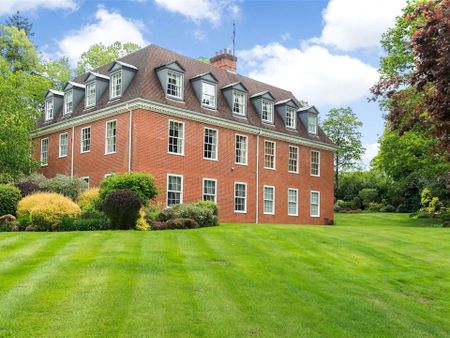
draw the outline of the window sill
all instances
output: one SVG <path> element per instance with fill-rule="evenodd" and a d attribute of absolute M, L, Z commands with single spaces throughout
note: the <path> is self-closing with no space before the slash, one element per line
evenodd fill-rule
<path fill-rule="evenodd" d="M 264 167 L 264 169 L 275 171 L 276 171 L 276 168 L 274 168 Z"/>
<path fill-rule="evenodd" d="M 62 155 L 64 156 L 59 155 L 58 158 L 59 159 L 65 158 L 69 155 Z"/>
<path fill-rule="evenodd" d="M 47 167 L 49 165 L 47 164 L 42 164 L 39 166 L 43 167 Z"/>
<path fill-rule="evenodd" d="M 316 175 L 310 174 L 311 177 L 320 177 L 320 173 L 319 175 Z"/>
<path fill-rule="evenodd" d="M 239 163 L 235 162 L 236 165 L 244 166 L 248 166 L 248 163 L 243 164 L 245 163 Z"/>
<path fill-rule="evenodd" d="M 288 171 L 288 173 L 295 174 L 299 174 L 299 171 L 296 172 L 292 171 Z"/>
<path fill-rule="evenodd" d="M 207 158 L 203 157 L 204 160 L 218 162 L 218 161 L 217 157 L 216 159 L 211 158 Z"/>
<path fill-rule="evenodd" d="M 320 215 L 310 215 L 311 218 L 320 218 Z"/>
<path fill-rule="evenodd" d="M 247 117 L 244 113 L 243 115 L 235 113 L 236 112 L 232 112 L 232 114 L 235 118 L 236 117 L 243 119 L 247 119 Z"/>
<path fill-rule="evenodd" d="M 106 153 L 106 151 L 104 155 L 106 155 L 104 156 L 116 154 L 117 152 L 116 150 L 115 152 L 112 152 Z"/>
<path fill-rule="evenodd" d="M 80 154 L 90 153 L 90 150 L 86 151 L 80 151 Z"/>
<path fill-rule="evenodd" d="M 177 102 L 185 104 L 185 102 L 183 98 L 178 98 L 174 96 L 170 96 L 166 95 L 166 99 Z"/>
<path fill-rule="evenodd" d="M 274 216 L 275 214 L 276 213 L 271 213 L 263 212 L 263 215 L 269 215 Z"/>
<path fill-rule="evenodd" d="M 168 152 L 168 154 L 172 155 L 181 156 L 185 156 L 184 153 L 178 153 Z"/>
<path fill-rule="evenodd" d="M 289 217 L 298 217 L 298 214 L 288 214 Z"/>
<path fill-rule="evenodd" d="M 246 211 L 238 211 L 234 210 L 234 213 L 242 214 L 246 214 L 248 212 Z"/>

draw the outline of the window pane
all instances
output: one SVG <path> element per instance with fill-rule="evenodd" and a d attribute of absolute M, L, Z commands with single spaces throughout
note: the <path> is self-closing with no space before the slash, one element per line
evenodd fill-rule
<path fill-rule="evenodd" d="M 214 180 L 210 180 L 207 179 L 203 180 L 203 200 L 206 201 L 211 201 L 215 202 L 216 200 L 216 181 Z"/>
<path fill-rule="evenodd" d="M 116 135 L 117 127 L 116 129 L 117 122 L 115 121 L 109 121 L 111 122 L 107 122 L 106 139 L 106 153 L 111 153 L 116 152 Z"/>
<path fill-rule="evenodd" d="M 174 121 L 170 121 L 169 124 L 169 152 L 172 153 L 179 154 L 183 154 L 183 141 L 184 143 L 183 134 L 184 136 L 183 127 L 183 123 Z"/>
<path fill-rule="evenodd" d="M 245 94 L 235 91 L 233 93 L 233 112 L 239 115 L 245 115 L 245 105 L 244 107 L 245 101 Z"/>
<path fill-rule="evenodd" d="M 172 72 L 168 72 L 167 85 L 167 93 L 168 95 L 173 96 L 177 98 L 181 98 L 181 94 L 182 92 L 181 88 L 182 82 L 182 76 L 179 74 Z"/>
<path fill-rule="evenodd" d="M 90 151 L 91 140 L 90 129 L 91 131 L 90 127 L 88 127 L 82 129 L 82 136 L 81 151 L 84 152 Z"/>
<path fill-rule="evenodd" d="M 241 183 L 235 183 L 235 196 L 234 201 L 235 207 L 235 211 L 245 212 L 246 210 L 246 185 Z"/>
<path fill-rule="evenodd" d="M 204 157 L 208 159 L 217 159 L 217 130 L 213 129 L 208 129 L 208 128 L 204 130 Z"/>
<path fill-rule="evenodd" d="M 288 214 L 291 215 L 296 215 L 298 214 L 297 201 L 298 196 L 298 191 L 294 189 L 288 189 Z"/>
<path fill-rule="evenodd" d="M 289 172 L 298 173 L 298 151 L 299 151 L 298 147 L 290 146 L 289 147 L 289 153 L 288 166 L 288 170 Z"/>
<path fill-rule="evenodd" d="M 266 168 L 275 169 L 275 143 L 270 141 L 265 141 L 265 145 L 264 152 L 265 150 L 264 157 L 264 167 Z"/>
<path fill-rule="evenodd" d="M 248 151 L 247 147 L 248 147 L 247 141 L 247 137 L 245 136 L 240 135 L 236 135 L 236 139 L 235 150 L 236 151 L 235 158 L 235 162 L 239 164 L 247 164 L 247 157 Z"/>
<path fill-rule="evenodd" d="M 320 174 L 320 153 L 317 151 L 311 151 L 311 160 L 310 158 L 311 164 L 311 175 L 315 176 L 319 176 Z"/>
<path fill-rule="evenodd" d="M 267 122 L 273 122 L 273 103 L 269 101 L 265 100 L 262 100 L 262 120 L 266 121 Z"/>
<path fill-rule="evenodd" d="M 181 202 L 182 184 L 182 177 L 180 176 L 168 176 L 168 183 L 167 198 L 167 202 L 168 206 L 169 206 L 182 203 Z"/>
<path fill-rule="evenodd" d="M 216 89 L 215 85 L 203 82 L 202 85 L 202 104 L 209 107 L 215 107 L 215 95 Z"/>
<path fill-rule="evenodd" d="M 263 200 L 264 208 L 264 213 L 270 213 L 268 214 L 274 213 L 274 188 L 272 187 L 264 187 L 264 197 L 263 195 L 264 202 Z"/>

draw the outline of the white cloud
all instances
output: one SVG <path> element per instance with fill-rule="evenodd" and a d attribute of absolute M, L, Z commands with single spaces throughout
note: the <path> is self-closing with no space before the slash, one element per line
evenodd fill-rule
<path fill-rule="evenodd" d="M 320 105 L 338 105 L 354 101 L 368 95 L 368 90 L 378 77 L 377 70 L 357 59 L 346 55 L 333 55 L 326 48 L 319 46 L 306 46 L 302 48 L 289 49 L 278 43 L 274 43 L 264 46 L 258 45 L 251 49 L 238 52 L 239 61 L 249 70 L 249 77 L 283 88 L 293 91 L 297 98 L 307 101 L 311 104 Z"/>
<path fill-rule="evenodd" d="M 72 31 L 67 34 L 58 42 L 59 50 L 58 54 L 63 55 L 68 57 L 72 66 L 75 66 L 82 53 L 88 50 L 91 45 L 102 42 L 105 45 L 109 45 L 116 41 L 127 42 L 133 42 L 143 47 L 148 44 L 143 35 L 144 25 L 141 21 L 134 20 L 123 17 L 119 12 L 109 11 L 103 7 L 98 7 L 95 16 L 96 22 L 94 23 L 85 25 L 78 29 Z"/>
<path fill-rule="evenodd" d="M 370 163 L 373 158 L 378 154 L 379 150 L 379 143 L 373 143 L 371 144 L 364 144 L 365 152 L 362 157 L 362 162 L 365 167 L 368 168 L 370 167 Z"/>
<path fill-rule="evenodd" d="M 393 26 L 395 17 L 401 14 L 401 10 L 406 4 L 407 0 L 330 0 L 322 14 L 325 25 L 320 37 L 311 40 L 317 42 L 332 46 L 345 51 L 354 50 L 360 48 L 367 48 L 379 46 L 379 41 L 382 35 L 388 28 Z"/>
<path fill-rule="evenodd" d="M 206 20 L 215 25 L 219 24 L 223 15 L 226 14 L 236 17 L 239 12 L 239 8 L 235 2 L 235 0 L 188 0 L 190 1 L 182 0 L 155 0 L 155 3 L 160 7 L 168 11 L 182 15 L 196 22 Z"/>
<path fill-rule="evenodd" d="M 2 0 L 0 3 L 0 15 L 11 14 L 17 11 L 28 11 L 35 10 L 39 8 L 43 8 L 53 10 L 61 9 L 72 10 L 76 10 L 78 7 L 77 3 L 73 0 Z"/>
<path fill-rule="evenodd" d="M 193 34 L 194 38 L 197 40 L 201 41 L 205 40 L 206 36 L 204 31 L 199 29 L 196 29 Z"/>

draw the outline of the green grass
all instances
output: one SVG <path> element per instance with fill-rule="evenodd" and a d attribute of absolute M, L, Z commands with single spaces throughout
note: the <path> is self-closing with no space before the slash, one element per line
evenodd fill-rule
<path fill-rule="evenodd" d="M 348 337 L 354 336 L 429 337 L 450 337 L 450 229 L 437 228 L 428 220 L 410 220 L 406 214 L 360 214 L 355 215 L 336 215 L 337 225 L 333 227 L 281 225 L 223 225 L 214 228 L 174 231 L 142 232 L 0 233 L 0 336 L 69 337 L 77 336 L 228 337 L 310 337 L 325 336 Z"/>

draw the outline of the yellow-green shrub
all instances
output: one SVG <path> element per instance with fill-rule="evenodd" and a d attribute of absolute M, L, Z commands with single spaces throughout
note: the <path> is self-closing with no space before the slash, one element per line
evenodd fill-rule
<path fill-rule="evenodd" d="M 69 198 L 59 194 L 55 193 L 40 192 L 28 196 L 22 199 L 19 203 L 17 209 L 17 214 L 19 218 L 29 216 L 34 230 L 42 231 L 57 230 L 63 217 L 78 217 L 80 213 L 80 207 Z"/>
<path fill-rule="evenodd" d="M 98 205 L 99 201 L 99 188 L 92 188 L 90 189 L 85 191 L 80 194 L 77 199 L 76 202 L 81 209 L 82 209 L 88 206 L 95 207 Z"/>
<path fill-rule="evenodd" d="M 144 208 L 141 208 L 139 212 L 138 219 L 136 223 L 136 229 L 142 231 L 150 230 L 150 226 L 146 220 L 145 216 L 145 212 Z"/>

